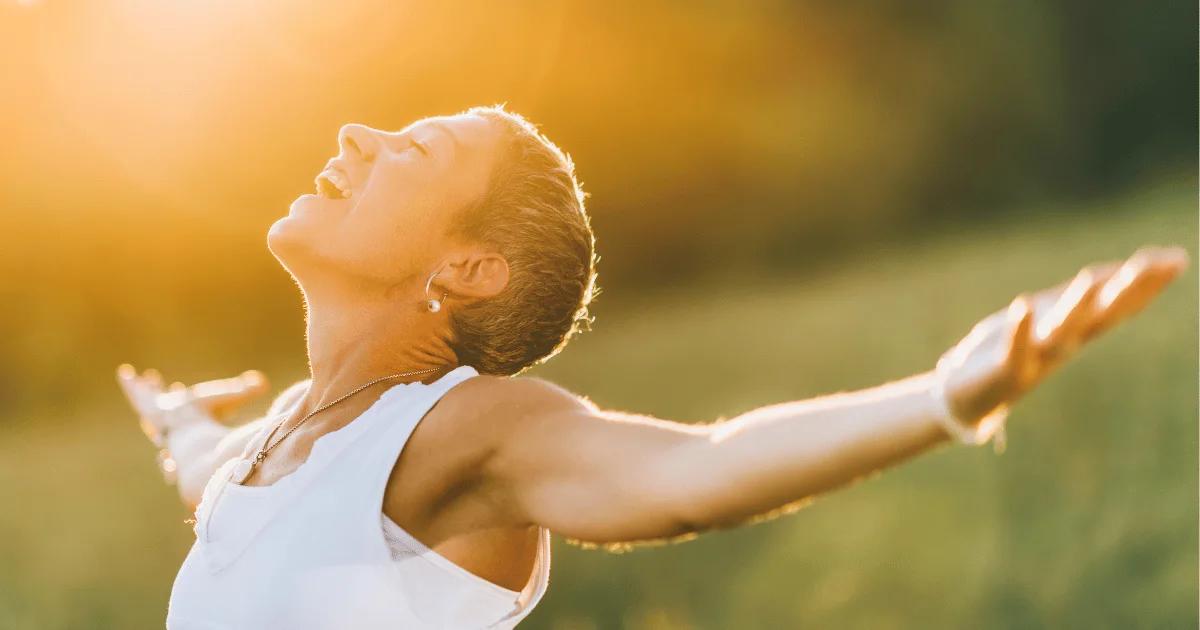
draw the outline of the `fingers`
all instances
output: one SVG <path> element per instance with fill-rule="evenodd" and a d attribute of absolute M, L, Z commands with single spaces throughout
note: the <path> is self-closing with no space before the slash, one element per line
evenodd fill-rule
<path fill-rule="evenodd" d="M 1047 289 L 1040 290 L 1030 295 L 1024 294 L 1026 301 L 1032 308 L 1035 322 L 1040 322 L 1045 319 L 1045 314 L 1051 313 L 1067 291 L 1079 278 L 1080 274 L 1088 273 L 1095 279 L 1097 284 L 1101 285 L 1111 277 L 1120 268 L 1124 261 L 1119 260 L 1093 264 L 1083 267 L 1079 273 L 1072 279 Z M 994 313 L 980 322 L 978 326 L 992 330 L 1004 327 L 1008 319 L 1007 308 Z"/>
<path fill-rule="evenodd" d="M 1033 354 L 1033 329 L 1034 313 L 1030 296 L 1022 295 L 1015 299 L 1007 311 L 1007 320 L 1009 324 L 1008 354 L 1010 362 L 1019 381 L 1024 381 L 1023 377 L 1028 370 Z"/>
<path fill-rule="evenodd" d="M 1068 289 L 1077 282 L 1080 275 L 1086 272 L 1094 279 L 1097 285 L 1103 285 L 1120 268 L 1124 261 L 1119 260 L 1093 264 L 1083 267 L 1075 277 L 1054 287 L 1037 292 L 1032 299 L 1036 320 L 1041 320 L 1044 314 L 1050 313 L 1059 302 Z"/>
<path fill-rule="evenodd" d="M 241 375 L 241 377 L 246 384 L 252 389 L 260 389 L 265 392 L 268 386 L 268 381 L 265 375 L 261 372 L 257 370 L 248 370 Z"/>
<path fill-rule="evenodd" d="M 127 364 L 123 364 L 117 368 L 117 378 L 119 383 L 124 387 L 135 387 L 157 391 L 161 391 L 163 383 L 161 376 L 156 369 L 146 369 L 140 377 L 132 365 Z"/>
<path fill-rule="evenodd" d="M 117 380 L 122 391 L 136 410 L 141 411 L 140 404 L 142 397 L 140 388 L 136 382 L 136 371 L 130 364 L 122 364 L 117 371 Z"/>
<path fill-rule="evenodd" d="M 252 370 L 233 378 L 204 382 L 193 386 L 190 391 L 191 399 L 214 415 L 221 416 L 262 395 L 268 388 L 267 378 L 260 372 Z"/>
<path fill-rule="evenodd" d="M 148 371 L 141 376 L 137 375 L 136 370 L 128 364 L 123 364 L 117 371 L 118 382 L 126 396 L 139 413 L 147 413 L 154 409 L 153 400 L 154 396 L 161 390 L 161 377 L 157 377 L 157 372 Z"/>
<path fill-rule="evenodd" d="M 240 406 L 266 392 L 268 388 L 267 380 L 261 372 L 250 370 L 236 377 L 205 382 L 189 387 L 177 382 L 164 390 L 162 376 L 155 370 L 146 370 L 139 376 L 132 366 L 125 364 L 117 369 L 117 380 L 135 410 L 146 420 L 157 422 L 160 415 L 193 403 L 208 413 L 219 417 L 235 410 Z"/>
<path fill-rule="evenodd" d="M 160 392 L 163 390 L 163 380 L 161 374 L 155 369 L 151 368 L 144 371 L 142 375 L 141 380 L 144 384 L 153 389 Z"/>
<path fill-rule="evenodd" d="M 1107 329 L 1137 313 L 1150 303 L 1168 284 L 1185 271 L 1188 265 L 1187 251 L 1177 247 L 1164 248 L 1146 247 L 1138 250 L 1127 260 L 1120 267 L 1100 290 L 1097 296 L 1097 306 L 1101 314 L 1088 334 L 1092 335 Z"/>
<path fill-rule="evenodd" d="M 1086 266 L 1070 281 L 1036 293 L 1032 297 L 1036 338 L 1045 348 L 1056 351 L 1062 350 L 1066 341 L 1084 341 L 1145 307 L 1167 284 L 1186 269 L 1188 262 L 1187 252 L 1181 248 L 1146 247 L 1138 250 L 1127 260 L 1098 263 Z"/>
<path fill-rule="evenodd" d="M 127 364 L 122 364 L 117 371 L 117 380 L 123 392 L 140 418 L 139 423 L 144 433 L 156 444 L 161 444 L 161 432 L 158 426 L 163 420 L 162 414 L 163 409 L 158 403 L 158 398 L 161 394 L 161 378 L 156 371 L 146 371 L 140 377 L 134 368 Z"/>
<path fill-rule="evenodd" d="M 1107 308 L 1122 301 L 1122 294 L 1140 279 L 1153 281 L 1151 285 L 1160 288 L 1183 272 L 1188 267 L 1188 256 L 1186 250 L 1176 247 L 1168 248 L 1146 247 L 1138 250 L 1127 260 L 1123 263 L 1104 288 L 1100 297 L 1100 307 Z"/>
<path fill-rule="evenodd" d="M 1014 399 L 1033 386 L 1098 331 L 1139 310 L 1185 269 L 1188 261 L 1186 252 L 1179 248 L 1144 248 L 1126 261 L 1110 262 L 1084 267 L 1071 281 L 1043 291 L 1020 295 L 1006 308 L 980 321 L 961 341 L 940 357 L 938 366 L 966 364 L 983 355 L 1003 357 L 1002 369 L 991 372 L 1002 380 L 995 383 L 1014 389 L 1000 397 L 1006 400 Z M 992 359 L 978 359 L 987 364 Z"/>
<path fill-rule="evenodd" d="M 1120 268 L 1124 264 L 1124 260 L 1117 260 L 1103 263 L 1092 264 L 1085 267 L 1080 271 L 1087 271 L 1095 280 L 1098 285 L 1102 285 L 1110 279 Z"/>
<path fill-rule="evenodd" d="M 127 397 L 139 415 L 139 427 L 149 440 L 160 448 L 165 448 L 163 428 L 163 409 L 157 400 L 162 394 L 162 380 L 157 371 L 147 370 L 139 377 L 136 371 L 130 364 L 122 364 L 117 371 L 118 381 Z"/>
<path fill-rule="evenodd" d="M 267 387 L 266 378 L 258 371 L 248 371 L 237 377 L 204 382 L 192 386 L 191 390 L 195 399 L 210 399 L 229 396 L 256 395 L 266 391 Z"/>
<path fill-rule="evenodd" d="M 1096 311 L 1095 297 L 1101 285 L 1089 267 L 1080 271 L 1048 313 L 1039 319 L 1036 326 L 1036 335 L 1044 355 L 1051 359 L 1064 356 L 1081 343 L 1089 327 L 1094 323 Z"/>

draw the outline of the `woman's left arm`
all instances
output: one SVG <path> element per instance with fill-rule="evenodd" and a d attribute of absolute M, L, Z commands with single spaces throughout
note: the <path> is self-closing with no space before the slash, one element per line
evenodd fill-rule
<path fill-rule="evenodd" d="M 1009 307 L 983 320 L 939 361 L 938 369 L 874 388 L 764 407 L 718 424 L 698 426 L 603 410 L 553 385 L 536 379 L 516 379 L 496 384 L 487 414 L 497 431 L 494 451 L 481 473 L 490 497 L 507 496 L 504 525 L 538 524 L 573 539 L 603 544 L 671 538 L 744 523 L 788 508 L 928 450 L 956 435 L 960 439 L 990 436 L 993 421 L 1092 338 L 1141 309 L 1187 266 L 1182 249 L 1143 249 L 1126 261 L 1084 268 L 1072 281 L 1036 294 L 1021 294 Z"/>
<path fill-rule="evenodd" d="M 740 524 L 843 485 L 865 475 L 923 452 L 947 439 L 937 419 L 938 408 L 930 393 L 933 375 L 928 373 L 870 389 L 763 407 L 718 424 L 695 426 L 643 416 L 602 410 L 546 382 L 533 379 L 514 381 L 506 394 L 523 400 L 524 418 L 514 423 L 500 422 L 510 428 L 506 445 L 490 459 L 487 488 L 499 488 L 513 500 L 501 503 L 515 506 L 508 525 L 537 524 L 572 539 L 601 544 L 624 543 L 677 537 Z"/>

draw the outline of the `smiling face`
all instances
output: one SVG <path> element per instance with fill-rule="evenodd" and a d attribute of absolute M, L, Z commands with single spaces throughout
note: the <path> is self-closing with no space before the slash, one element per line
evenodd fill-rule
<path fill-rule="evenodd" d="M 329 162 L 316 180 L 317 193 L 303 195 L 292 204 L 289 215 L 274 223 L 267 241 L 272 252 L 302 284 L 308 274 L 333 275 L 390 287 L 418 277 L 422 284 L 446 245 L 456 215 L 485 196 L 504 132 L 484 116 L 469 114 L 423 119 L 398 132 L 384 132 L 360 125 L 346 125 L 339 133 L 340 154 Z"/>
<path fill-rule="evenodd" d="M 589 319 L 587 307 L 595 290 L 595 242 L 571 159 L 524 117 L 500 107 L 475 107 L 460 115 L 425 119 L 395 133 L 349 124 L 339 134 L 340 153 L 316 176 L 316 191 L 293 202 L 289 215 L 273 224 L 267 239 L 271 250 L 302 287 L 311 310 L 315 289 L 320 291 L 319 301 L 334 308 L 376 309 L 383 318 L 403 317 L 405 307 L 418 319 L 392 319 L 408 326 L 416 321 L 425 346 L 446 348 L 448 360 L 474 367 L 482 374 L 513 375 L 556 354 Z M 440 294 L 441 308 L 428 309 L 427 300 Z"/>

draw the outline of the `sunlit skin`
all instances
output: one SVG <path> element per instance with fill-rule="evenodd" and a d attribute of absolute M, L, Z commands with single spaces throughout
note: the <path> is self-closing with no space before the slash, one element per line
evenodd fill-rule
<path fill-rule="evenodd" d="M 841 486 L 947 442 L 931 392 L 932 370 L 869 389 L 761 407 L 719 424 L 694 425 L 598 408 L 585 399 L 541 379 L 480 376 L 455 387 L 424 417 L 394 468 L 382 510 L 418 540 L 474 574 L 516 591 L 528 581 L 536 550 L 535 525 L 577 541 L 605 544 L 657 541 L 747 523 Z M 485 191 L 501 131 L 474 115 L 426 119 L 394 134 L 350 124 L 339 133 L 340 155 L 330 163 L 350 198 L 300 197 L 270 231 L 269 248 L 295 277 L 305 296 L 311 387 L 291 387 L 283 396 L 303 397 L 283 431 L 312 410 L 380 376 L 457 364 L 448 344 L 448 314 L 465 304 L 497 295 L 509 280 L 505 259 L 482 244 L 457 239 L 449 230 L 455 215 Z M 946 394 L 952 411 L 969 422 L 978 422 L 998 407 L 1011 406 L 1101 334 L 1147 306 L 1188 264 L 1180 248 L 1143 248 L 1126 260 L 1088 266 L 1061 286 L 1016 297 L 1007 308 L 985 318 L 947 354 Z M 215 468 L 229 458 L 257 450 L 270 427 L 262 420 L 231 430 L 215 421 L 267 390 L 265 378 L 253 371 L 231 379 L 165 389 L 159 374 L 122 365 L 118 380 L 148 428 L 171 427 L 169 447 L 178 463 L 182 498 L 192 506 Z M 306 459 L 315 439 L 354 420 L 389 386 L 382 383 L 313 418 L 274 450 L 246 483 L 267 486 L 294 471 Z M 435 313 L 425 308 L 427 298 L 445 296 L 444 307 Z"/>

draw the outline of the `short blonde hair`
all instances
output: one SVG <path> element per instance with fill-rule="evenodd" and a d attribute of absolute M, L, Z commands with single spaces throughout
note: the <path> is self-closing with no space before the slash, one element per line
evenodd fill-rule
<path fill-rule="evenodd" d="M 460 214 L 455 228 L 456 232 L 494 247 L 508 262 L 510 275 L 507 287 L 494 297 L 455 309 L 449 313 L 453 338 L 450 343 L 462 365 L 470 365 L 482 374 L 514 375 L 557 354 L 575 334 L 591 325 L 588 307 L 596 294 L 596 261 L 594 237 L 584 205 L 585 194 L 575 176 L 573 161 L 526 119 L 499 106 L 473 108 L 467 112 L 484 117 L 506 131 L 486 194 L 474 205 Z"/>

